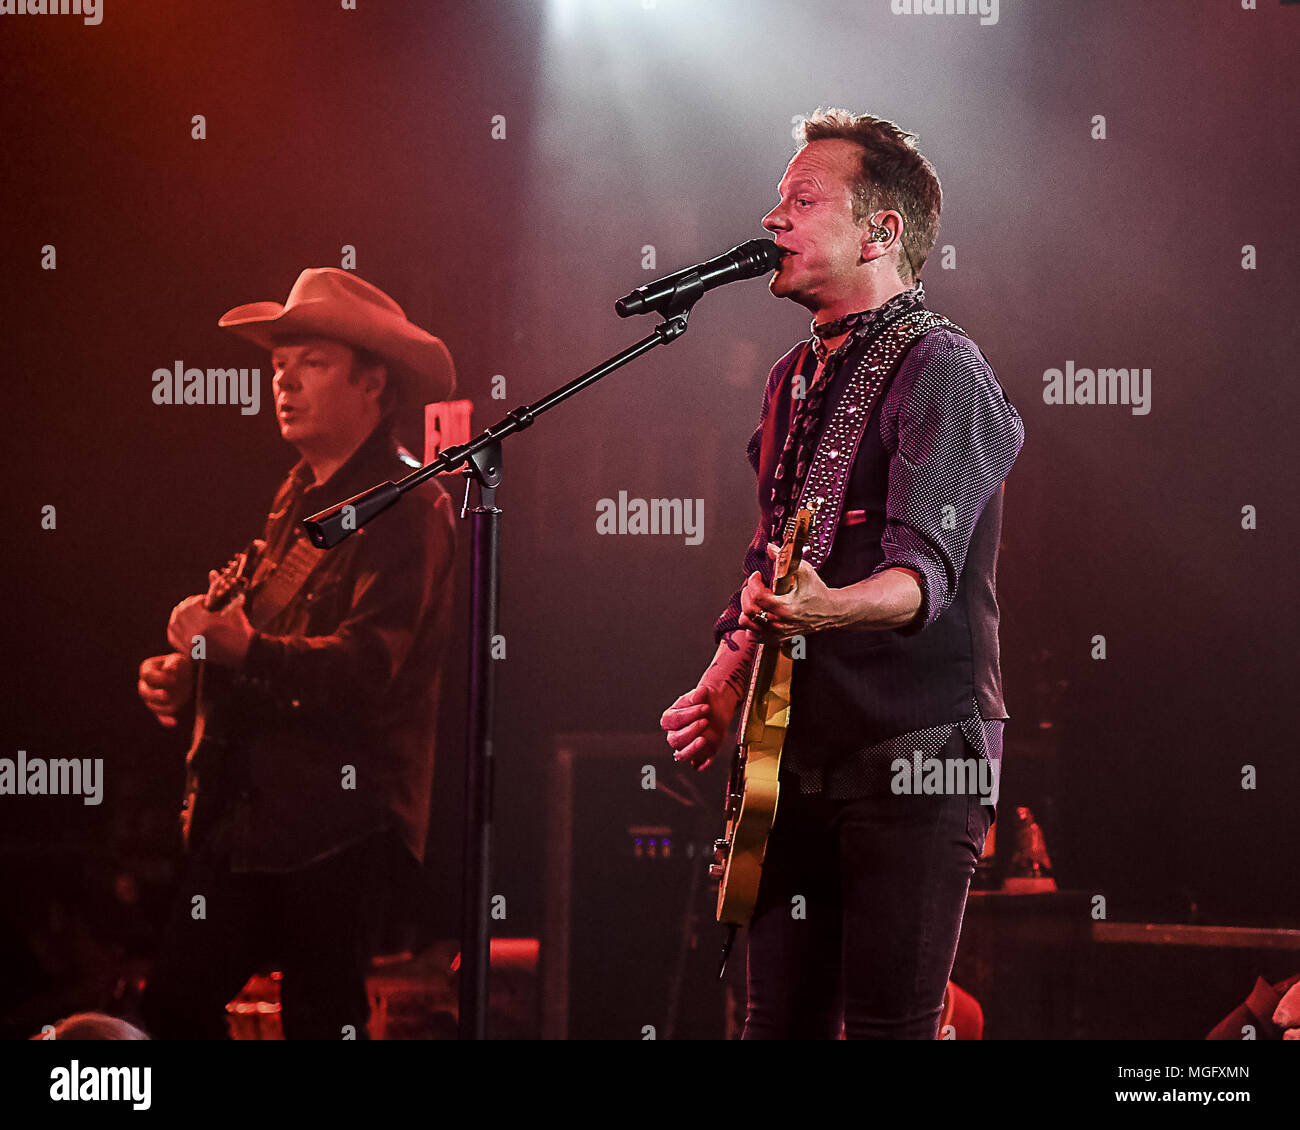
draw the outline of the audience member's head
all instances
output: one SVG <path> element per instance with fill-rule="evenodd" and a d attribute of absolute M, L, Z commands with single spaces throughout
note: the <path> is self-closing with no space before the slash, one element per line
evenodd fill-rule
<path fill-rule="evenodd" d="M 74 1040 L 146 1040 L 151 1039 L 145 1032 L 126 1021 L 103 1013 L 93 1012 L 83 1012 L 70 1015 L 51 1026 L 52 1030 L 45 1030 L 30 1037 L 31 1040 L 55 1039 L 59 1041 Z"/>

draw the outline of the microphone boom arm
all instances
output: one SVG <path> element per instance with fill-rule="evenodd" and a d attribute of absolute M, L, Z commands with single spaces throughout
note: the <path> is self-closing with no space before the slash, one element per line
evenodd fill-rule
<path fill-rule="evenodd" d="M 538 416 L 654 347 L 676 340 L 686 331 L 691 308 L 706 291 L 697 269 L 693 269 L 678 281 L 663 310 L 664 320 L 648 335 L 601 364 L 555 390 L 535 403 L 517 408 L 464 444 L 448 447 L 436 459 L 396 482 L 385 482 L 304 519 L 302 525 L 313 545 L 319 548 L 332 548 L 400 500 L 402 496 L 434 475 L 453 471 L 484 449 L 532 425 Z M 475 475 L 498 475 L 500 467 L 481 467 L 476 464 Z"/>

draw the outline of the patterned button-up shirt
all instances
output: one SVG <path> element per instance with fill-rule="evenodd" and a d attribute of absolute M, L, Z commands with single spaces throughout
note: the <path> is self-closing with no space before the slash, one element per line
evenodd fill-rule
<path fill-rule="evenodd" d="M 884 559 L 872 575 L 889 568 L 904 567 L 919 575 L 923 604 L 906 632 L 920 631 L 943 613 L 957 592 L 970 534 L 993 491 L 999 489 L 1023 441 L 1023 425 L 976 349 L 956 347 L 954 335 L 942 332 L 929 335 L 910 350 L 883 396 L 880 411 L 881 429 L 899 436 L 898 451 L 891 462 L 887 506 L 888 520 L 881 543 Z M 782 758 L 782 778 L 796 781 L 799 792 L 851 798 L 879 789 L 896 757 L 911 761 L 918 750 L 924 759 L 937 755 L 958 727 L 973 751 L 1000 769 L 1003 719 L 983 719 L 974 700 L 971 714 L 959 723 L 945 723 L 889 738 L 822 766 L 801 766 L 795 756 Z M 917 307 L 925 295 L 919 286 L 852 320 L 849 336 L 836 350 L 809 349 L 790 377 L 828 389 L 838 376 L 844 360 L 891 310 Z M 762 520 L 746 554 L 743 576 L 758 570 L 770 581 L 770 565 L 765 549 L 775 525 Z M 739 628 L 740 593 L 738 589 L 715 625 L 715 639 Z M 907 421 L 925 421 L 924 459 L 907 458 Z M 758 454 L 773 389 L 767 388 L 759 423 L 748 445 L 749 459 L 757 472 Z M 773 489 L 773 509 L 799 492 L 798 480 L 788 490 Z M 783 466 L 799 451 L 797 439 L 788 435 Z M 953 510 L 946 518 L 931 500 L 941 496 Z M 825 422 L 818 414 L 810 427 L 814 439 Z M 803 405 L 820 413 L 821 397 L 815 405 Z"/>

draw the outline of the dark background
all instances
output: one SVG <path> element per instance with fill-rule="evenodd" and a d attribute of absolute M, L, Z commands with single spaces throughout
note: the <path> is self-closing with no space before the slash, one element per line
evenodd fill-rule
<path fill-rule="evenodd" d="M 1028 440 L 1008 482 L 999 586 L 1009 722 L 1005 788 L 1023 764 L 1056 758 L 1055 823 L 1044 827 L 1062 885 L 1108 895 L 1110 918 L 1299 926 L 1290 650 L 1295 624 L 1294 382 L 1296 346 L 1296 8 L 1231 1 L 1002 2 L 1000 18 L 891 16 L 888 0 L 818 3 L 552 0 L 546 3 L 251 2 L 105 0 L 102 26 L 67 17 L 0 17 L 6 510 L 2 756 L 104 757 L 107 797 L 98 809 L 71 798 L 0 798 L 0 872 L 6 877 L 0 1011 L 114 968 L 115 954 L 148 954 L 174 862 L 183 740 L 158 728 L 134 695 L 139 660 L 165 648 L 167 612 L 257 530 L 277 481 L 296 456 L 276 435 L 265 357 L 215 326 L 239 302 L 284 298 L 298 273 L 357 247 L 356 269 L 449 343 L 478 428 L 598 362 L 651 328 L 615 319 L 611 301 L 634 286 L 756 235 L 792 149 L 791 118 L 823 104 L 882 115 L 917 133 L 944 183 L 944 223 L 924 277 L 930 303 L 979 341 L 1025 421 Z M 696 680 L 714 650 L 709 627 L 734 587 L 756 514 L 744 453 L 769 365 L 807 332 L 807 314 L 751 282 L 712 293 L 694 313 L 691 332 L 563 407 L 507 446 L 504 530 L 496 890 L 508 896 L 508 934 L 537 934 L 542 912 L 543 769 L 557 733 L 655 731 L 661 711 Z M 464 677 L 450 672 L 426 885 L 428 935 L 457 934 Z M 180 359 L 194 367 L 262 366 L 262 411 L 153 405 L 151 372 Z M 1153 369 L 1152 411 L 1043 404 L 1041 374 L 1066 363 Z M 704 499 L 705 539 L 597 536 L 596 501 L 631 496 Z M 191 115 L 207 116 L 207 140 L 191 140 Z M 57 506 L 57 530 L 39 528 L 43 505 Z M 1243 764 L 1259 770 L 1254 792 L 1239 787 Z M 1107 140 L 1090 138 L 1092 115 L 1106 115 Z M 44 244 L 57 247 L 57 271 L 40 269 Z M 1241 269 L 1242 245 L 1258 248 L 1258 269 Z M 1258 529 L 1241 529 L 1242 506 L 1257 508 Z M 1090 659 L 1092 636 L 1105 636 L 1107 659 Z M 490 137 L 494 114 L 506 115 L 506 139 Z M 941 269 L 943 246 L 957 248 L 957 269 Z M 506 376 L 506 399 L 491 399 L 493 375 Z"/>

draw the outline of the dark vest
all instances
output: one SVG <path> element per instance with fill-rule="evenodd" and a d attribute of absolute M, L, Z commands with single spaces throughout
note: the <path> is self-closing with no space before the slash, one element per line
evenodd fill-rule
<path fill-rule="evenodd" d="M 922 631 L 836 629 L 808 635 L 805 656 L 795 663 L 787 749 L 806 766 L 905 733 L 970 717 L 973 698 L 985 719 L 1006 718 L 1000 680 L 995 569 L 1001 527 L 1002 487 L 992 495 L 974 528 L 955 599 L 938 619 Z M 842 588 L 868 577 L 884 559 L 881 540 L 884 531 L 890 455 L 880 436 L 881 411 L 899 368 L 894 369 L 878 398 L 856 455 L 832 551 L 819 572 L 828 587 Z M 769 513 L 773 476 L 789 426 L 791 402 L 791 377 L 804 350 L 801 344 L 774 366 L 774 386 L 759 453 L 759 497 L 764 514 Z M 824 423 L 831 418 L 850 374 L 869 342 L 863 341 L 842 361 L 826 398 Z"/>

